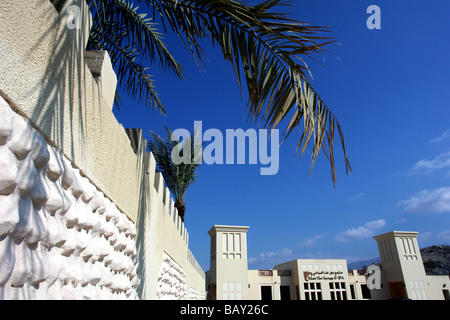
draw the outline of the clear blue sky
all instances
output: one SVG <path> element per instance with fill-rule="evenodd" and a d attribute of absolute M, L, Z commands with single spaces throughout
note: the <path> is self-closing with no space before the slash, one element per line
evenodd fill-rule
<path fill-rule="evenodd" d="M 418 231 L 420 247 L 450 243 L 450 4 L 447 0 L 414 0 L 410 1 L 388 0 L 324 0 L 304 1 L 294 0 L 291 11 L 295 18 L 316 25 L 329 25 L 339 43 L 328 47 L 334 53 L 319 57 L 323 67 L 311 63 L 314 77 L 313 86 L 337 116 L 343 128 L 349 157 L 353 170 L 352 175 L 346 176 L 340 151 L 336 157 L 338 180 L 335 189 L 330 178 L 330 166 L 322 155 L 309 178 L 309 160 L 307 155 L 299 162 L 294 153 L 299 136 L 294 133 L 280 149 L 280 170 L 275 176 L 259 176 L 260 165 L 201 165 L 198 182 L 189 188 L 186 198 L 186 226 L 190 235 L 190 248 L 205 271 L 209 269 L 209 236 L 206 232 L 215 224 L 248 225 L 248 253 L 250 269 L 270 268 L 279 263 L 299 258 L 346 258 L 349 262 L 377 257 L 378 253 L 374 235 L 394 230 Z M 150 129 L 164 135 L 164 127 L 193 129 L 194 121 L 203 121 L 203 128 L 232 129 L 260 128 L 249 124 L 245 117 L 246 95 L 241 98 L 231 65 L 223 61 L 219 49 L 206 46 L 209 62 L 205 64 L 206 71 L 200 71 L 181 45 L 169 37 L 166 42 L 185 70 L 184 82 L 153 67 L 159 93 L 167 111 L 166 118 L 124 97 L 121 111 L 115 114 L 124 127 L 141 128 L 148 139 Z M 381 8 L 382 30 L 368 30 L 366 8 L 373 3 Z"/>

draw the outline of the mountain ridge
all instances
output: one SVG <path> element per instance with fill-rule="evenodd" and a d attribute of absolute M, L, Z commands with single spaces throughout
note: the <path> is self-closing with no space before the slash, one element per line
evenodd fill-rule
<path fill-rule="evenodd" d="M 450 245 L 433 245 L 431 246 L 420 249 L 421 254 L 425 269 L 426 275 L 450 275 Z M 374 258 L 358 261 L 353 262 L 347 264 L 348 270 L 358 270 L 365 269 L 371 265 L 380 263 L 380 257 L 374 257 Z"/>

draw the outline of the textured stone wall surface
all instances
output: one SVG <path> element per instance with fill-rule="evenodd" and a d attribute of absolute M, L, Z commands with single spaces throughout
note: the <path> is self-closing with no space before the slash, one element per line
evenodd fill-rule
<path fill-rule="evenodd" d="M 205 293 L 203 291 L 201 292 L 193 288 L 190 288 L 189 300 L 205 300 Z"/>
<path fill-rule="evenodd" d="M 155 172 L 156 162 L 152 154 L 146 152 L 146 142 L 140 129 L 124 129 L 112 112 L 117 80 L 108 52 L 102 51 L 85 51 L 93 22 L 86 0 L 51 1 L 47 0 L 0 0 L 0 277 L 0 299 L 156 299 L 158 295 L 169 299 L 202 296 L 205 286 L 205 275 L 188 246 L 189 235 L 174 206 L 174 202 L 162 178 Z M 74 19 L 70 6 L 79 7 L 79 28 L 69 28 Z M 164 262 L 169 274 L 160 275 L 164 251 L 174 262 Z"/>
<path fill-rule="evenodd" d="M 182 300 L 186 299 L 186 275 L 182 267 L 178 264 L 168 255 L 164 253 L 160 271 L 159 274 L 158 281 L 157 298 L 160 300 Z"/>
<path fill-rule="evenodd" d="M 135 243 L 136 231 L 135 225 L 63 155 L 48 143 L 26 118 L 18 114 L 0 96 L 0 299 L 137 299 L 136 288 L 140 282 L 137 276 L 138 262 Z"/>

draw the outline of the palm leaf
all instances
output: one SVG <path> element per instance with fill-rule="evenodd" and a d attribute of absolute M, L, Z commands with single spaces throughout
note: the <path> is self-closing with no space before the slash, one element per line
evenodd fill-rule
<path fill-rule="evenodd" d="M 94 25 L 91 29 L 90 42 L 91 48 L 98 50 L 107 50 L 111 56 L 112 64 L 120 71 L 117 75 L 119 88 L 123 89 L 134 96 L 138 96 L 142 100 L 155 109 L 162 113 L 166 112 L 156 90 L 152 76 L 147 73 L 147 68 L 143 67 L 136 58 L 140 55 L 132 45 L 121 45 L 117 39 L 120 38 L 120 34 L 113 37 L 114 33 L 108 33 L 104 35 L 100 33 L 99 27 Z M 118 94 L 116 91 L 116 98 L 118 98 Z"/>
<path fill-rule="evenodd" d="M 195 163 L 196 154 L 195 152 L 201 148 L 196 148 L 196 139 L 190 139 L 191 147 L 191 163 L 184 163 L 176 164 L 173 162 L 171 157 L 172 151 L 180 142 L 177 140 L 171 140 L 172 136 L 172 131 L 166 127 L 166 131 L 167 137 L 164 139 L 154 132 L 151 132 L 151 138 L 148 144 L 149 151 L 152 153 L 156 161 L 156 169 L 163 175 L 165 183 L 174 196 L 176 200 L 183 200 L 189 186 L 197 180 L 197 169 L 200 163 Z"/>
<path fill-rule="evenodd" d="M 156 25 L 147 15 L 138 13 L 138 9 L 133 3 L 121 0 L 87 0 L 93 19 L 93 24 L 87 50 L 108 50 L 115 69 L 117 70 L 119 86 L 129 94 L 164 114 L 165 110 L 157 94 L 152 76 L 147 73 L 148 67 L 143 67 L 143 62 L 152 63 L 158 62 L 162 67 L 175 73 L 179 78 L 183 77 L 182 68 L 170 53 L 164 43 L 162 34 L 157 30 Z"/>
<path fill-rule="evenodd" d="M 283 136 L 283 141 L 296 129 L 301 133 L 296 153 L 300 151 L 301 158 L 308 149 L 311 155 L 311 172 L 321 150 L 330 162 L 332 182 L 336 184 L 336 174 L 334 156 L 335 127 L 337 128 L 344 156 L 346 172 L 352 171 L 346 152 L 343 132 L 337 118 L 309 83 L 311 72 L 306 62 L 306 57 L 314 61 L 314 54 L 326 52 L 324 47 L 335 40 L 321 35 L 329 31 L 327 27 L 310 25 L 290 18 L 283 14 L 275 12 L 275 9 L 289 5 L 281 0 L 266 0 L 255 6 L 248 5 L 241 1 L 231 0 L 145 0 L 146 4 L 153 9 L 153 17 L 149 18 L 144 14 L 139 14 L 136 7 L 131 3 L 123 0 L 87 0 L 93 13 L 95 41 L 92 35 L 92 46 L 96 48 L 105 48 L 111 52 L 112 59 L 126 76 L 120 76 L 120 83 L 126 91 L 145 101 L 156 109 L 164 110 L 154 87 L 154 82 L 140 62 L 147 58 L 153 63 L 157 61 L 164 67 L 173 71 L 181 78 L 181 68 L 166 48 L 162 40 L 162 35 L 156 28 L 156 23 L 161 23 L 165 34 L 170 30 L 177 34 L 199 65 L 203 64 L 204 55 L 202 39 L 207 39 L 214 45 L 220 45 L 224 57 L 233 66 L 241 92 L 245 85 L 248 93 L 248 102 L 246 112 L 251 122 L 261 122 L 266 128 L 277 129 L 285 120 L 286 124 Z"/>
<path fill-rule="evenodd" d="M 239 1 L 217 0 L 188 0 L 182 1 L 160 0 L 147 0 L 146 2 L 157 10 L 166 31 L 168 27 L 177 33 L 196 60 L 201 63 L 204 56 L 200 39 L 204 38 L 221 47 L 224 58 L 230 62 L 234 68 L 239 85 L 246 83 L 248 95 L 247 113 L 251 121 L 262 122 L 265 127 L 273 129 L 277 128 L 283 120 L 288 121 L 283 135 L 285 140 L 291 133 L 295 127 L 302 132 L 297 149 L 301 150 L 300 158 L 309 147 L 311 151 L 311 171 L 321 150 L 330 162 L 332 182 L 336 184 L 336 175 L 334 153 L 335 125 L 338 129 L 344 156 L 346 172 L 352 171 L 346 152 L 343 133 L 336 117 L 309 83 L 310 70 L 305 61 L 306 56 L 314 59 L 313 54 L 325 52 L 324 46 L 335 40 L 318 35 L 330 31 L 326 27 L 309 25 L 300 21 L 293 20 L 282 14 L 270 12 L 276 7 L 288 5 L 280 0 L 267 0 L 253 7 Z"/>

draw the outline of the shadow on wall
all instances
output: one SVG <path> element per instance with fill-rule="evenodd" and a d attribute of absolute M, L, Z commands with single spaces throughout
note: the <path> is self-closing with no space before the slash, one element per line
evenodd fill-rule
<path fill-rule="evenodd" d="M 26 122 L 41 134 L 44 140 L 69 161 L 76 170 L 135 224 L 138 229 L 136 242 L 140 265 L 140 276 L 139 293 L 156 291 L 156 282 L 151 280 L 157 278 L 161 263 L 163 251 L 167 251 L 185 268 L 188 286 L 202 292 L 204 285 L 204 274 L 188 248 L 188 234 L 175 209 L 168 189 L 164 187 L 162 176 L 154 172 L 154 159 L 150 161 L 151 155 L 145 152 L 146 143 L 140 131 L 137 135 L 137 143 L 130 144 L 130 138 L 114 116 L 112 109 L 116 90 L 117 78 L 112 68 L 109 56 L 103 51 L 85 52 L 91 24 L 91 16 L 85 0 L 30 0 L 26 1 L 0 0 L 0 94 L 13 110 L 25 118 Z M 71 4 L 80 8 L 80 28 L 68 28 L 72 18 L 66 10 Z M 165 238 L 158 242 L 150 240 L 159 238 L 162 233 Z M 25 137 L 20 141 L 29 141 Z M 98 68 L 93 72 L 92 66 Z"/>
<path fill-rule="evenodd" d="M 147 266 L 146 256 L 149 249 L 147 244 L 151 241 L 147 227 L 148 223 L 147 223 L 150 213 L 149 211 L 150 207 L 150 192 L 149 169 L 149 160 L 150 154 L 146 152 L 146 141 L 143 137 L 141 129 L 125 129 L 129 137 L 134 150 L 139 159 L 136 164 L 136 171 L 144 173 L 142 178 L 140 179 L 139 194 L 138 199 L 139 203 L 136 224 L 137 231 L 136 244 L 136 250 L 140 265 L 139 270 L 139 276 L 141 280 L 137 288 L 137 293 L 139 297 L 143 297 L 146 290 L 145 286 L 147 282 L 144 280 L 148 278 L 146 264 Z"/>
<path fill-rule="evenodd" d="M 28 106 L 33 112 L 28 115 L 35 123 L 39 129 L 67 154 L 76 155 L 74 147 L 85 145 L 80 141 L 73 141 L 69 146 L 63 136 L 69 134 L 75 139 L 83 140 L 85 136 L 86 108 L 88 102 L 86 90 L 94 84 L 85 82 L 91 77 L 85 77 L 88 70 L 84 65 L 84 51 L 89 37 L 90 15 L 87 7 L 83 1 L 59 1 L 53 0 L 55 7 L 49 7 L 45 4 L 48 0 L 38 2 L 22 4 L 16 1 L 18 7 L 23 6 L 33 6 L 30 11 L 39 12 L 40 19 L 49 23 L 36 25 L 40 30 L 35 33 L 40 36 L 33 38 L 29 37 L 20 40 L 33 41 L 28 50 L 22 54 L 22 58 L 40 56 L 39 62 L 45 67 L 44 71 L 39 73 L 45 77 L 33 83 L 32 87 L 22 88 L 23 92 L 21 98 L 27 97 L 34 97 L 35 106 Z M 82 29 L 68 29 L 68 23 L 70 16 L 67 12 L 68 5 L 77 5 L 80 9 L 80 16 Z M 88 107 L 100 106 L 100 97 L 97 96 L 98 101 Z M 29 15 L 23 14 L 24 19 L 29 19 Z M 20 25 L 23 21 L 18 20 L 16 24 Z M 48 44 L 52 45 L 50 53 Z M 13 97 L 14 101 L 22 101 Z M 77 159 L 72 159 L 75 163 Z"/>
<path fill-rule="evenodd" d="M 85 162 L 87 159 L 78 159 L 88 154 L 87 139 L 93 139 L 92 135 L 100 135 L 105 132 L 101 127 L 97 128 L 90 123 L 93 119 L 102 119 L 107 113 L 111 113 L 113 99 L 109 98 L 115 94 L 116 76 L 108 77 L 113 90 L 103 90 L 101 78 L 93 76 L 85 57 L 99 56 L 100 61 L 108 55 L 103 51 L 86 53 L 85 49 L 89 39 L 89 32 L 92 22 L 89 10 L 84 0 L 47 0 L 20 2 L 12 0 L 1 0 L 4 7 L 14 7 L 18 16 L 14 16 L 15 25 L 8 28 L 2 25 L 2 33 L 6 43 L 1 46 L 5 57 L 15 56 L 14 61 L 4 58 L 5 64 L 9 61 L 8 66 L 2 66 L 2 72 L 14 75 L 0 82 L 0 88 L 5 92 L 5 100 L 17 103 L 16 111 L 24 113 L 48 139 L 51 144 L 60 149 L 75 163 Z M 75 18 L 68 9 L 71 5 L 81 9 L 77 16 L 80 20 L 79 28 L 73 28 L 72 24 Z M 21 34 L 16 28 L 24 25 L 23 32 L 33 29 L 33 33 Z M 102 110 L 103 105 L 110 109 Z M 5 10 L 4 15 L 11 13 Z"/>
<path fill-rule="evenodd" d="M 111 67 L 108 55 L 104 52 L 88 53 L 98 63 L 100 71 L 95 78 L 85 60 L 86 54 L 85 49 L 89 36 L 91 17 L 85 0 L 32 0 L 28 1 L 0 0 L 0 94 L 13 110 L 28 119 L 23 122 L 29 124 L 44 137 L 38 142 L 43 145 L 47 142 L 66 157 L 83 178 L 104 193 L 106 199 L 111 199 L 119 210 L 135 221 L 139 204 L 136 190 L 142 189 L 143 161 L 141 152 L 136 156 L 122 127 L 116 120 L 111 110 L 115 93 L 116 77 Z M 68 23 L 72 18 L 66 9 L 73 4 L 79 8 L 80 28 L 69 28 Z M 36 218 L 34 213 L 26 216 L 28 220 L 21 216 L 15 222 L 21 225 L 25 224 L 35 233 L 41 229 L 32 227 L 26 222 Z M 27 271 L 31 264 L 21 263 L 16 265 Z M 31 248 L 36 243 L 34 239 L 30 241 L 30 250 L 37 252 L 37 248 Z M 47 199 L 49 195 L 48 190 L 40 195 L 42 199 Z M 35 143 L 24 135 L 20 140 Z M 41 265 L 49 262 L 43 258 L 38 260 Z M 7 239 L 2 235 L 0 243 L 5 244 Z M 39 235 L 39 239 L 49 232 L 44 231 Z M 15 247 L 9 241 L 8 248 Z M 141 203 L 139 208 L 144 208 L 145 203 Z M 4 125 L 8 121 L 0 118 Z M 25 249 L 25 244 L 17 247 Z M 42 276 L 37 283 L 46 277 Z M 46 221 L 45 217 L 38 221 Z M 17 263 L 11 263 L 12 268 Z M 19 200 L 20 207 L 23 201 Z"/>
<path fill-rule="evenodd" d="M 142 166 L 140 157 L 133 150 L 124 129 L 117 121 L 112 111 L 117 81 L 109 56 L 105 51 L 85 51 L 91 25 L 91 16 L 85 0 L 68 0 L 64 1 L 36 0 L 21 2 L 14 0 L 2 0 L 0 6 L 0 71 L 0 88 L 3 98 L 19 113 L 30 119 L 36 129 L 46 137 L 48 143 L 59 150 L 77 166 L 94 184 L 105 192 L 131 219 L 136 220 L 138 203 L 137 196 L 143 172 L 135 170 Z M 72 28 L 73 18 L 68 9 L 71 5 L 81 9 L 77 16 L 80 20 L 79 28 Z"/>

